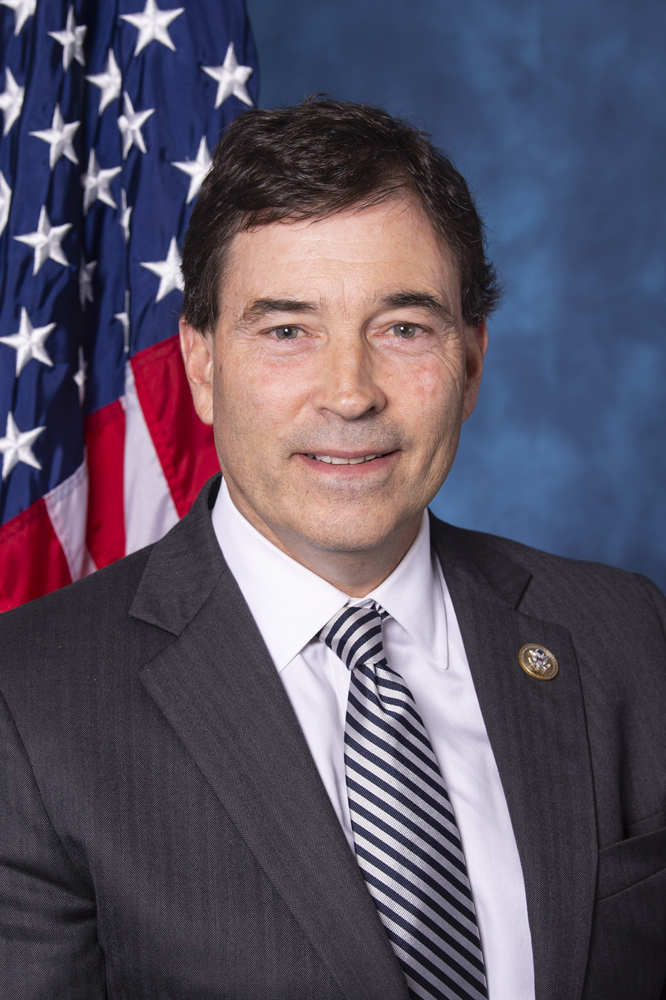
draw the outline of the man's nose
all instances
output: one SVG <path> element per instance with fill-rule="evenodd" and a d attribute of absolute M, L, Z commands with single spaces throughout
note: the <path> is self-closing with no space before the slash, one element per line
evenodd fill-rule
<path fill-rule="evenodd" d="M 377 381 L 376 365 L 371 348 L 361 335 L 331 337 L 321 356 L 321 366 L 316 388 L 312 397 L 313 406 L 319 411 L 332 413 L 346 420 L 355 420 L 368 413 L 379 412 L 386 406 L 386 398 Z"/>

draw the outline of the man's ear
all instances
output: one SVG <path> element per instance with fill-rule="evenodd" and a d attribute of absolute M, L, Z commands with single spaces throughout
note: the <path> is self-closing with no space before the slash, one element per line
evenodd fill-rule
<path fill-rule="evenodd" d="M 477 326 L 465 326 L 466 360 L 466 378 L 463 407 L 463 421 L 467 419 L 473 411 L 477 401 L 481 380 L 484 358 L 488 345 L 488 334 L 487 325 L 485 317 Z"/>
<path fill-rule="evenodd" d="M 179 325 L 180 345 L 186 373 L 192 394 L 195 409 L 202 422 L 208 425 L 213 425 L 213 381 L 214 359 L 214 341 L 211 333 L 203 333 L 195 329 L 181 317 Z"/>

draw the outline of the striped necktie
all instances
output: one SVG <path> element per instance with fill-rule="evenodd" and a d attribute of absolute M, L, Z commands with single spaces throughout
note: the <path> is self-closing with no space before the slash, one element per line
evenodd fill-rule
<path fill-rule="evenodd" d="M 408 982 L 411 997 L 441 1000 L 477 1000 L 487 997 L 485 970 L 476 915 L 461 842 L 452 806 L 427 734 L 411 693 L 400 675 L 387 666 L 382 639 L 382 622 L 391 616 L 375 603 L 370 607 L 346 607 L 336 614 L 318 635 L 352 672 L 345 727 L 345 770 L 357 861 Z"/>

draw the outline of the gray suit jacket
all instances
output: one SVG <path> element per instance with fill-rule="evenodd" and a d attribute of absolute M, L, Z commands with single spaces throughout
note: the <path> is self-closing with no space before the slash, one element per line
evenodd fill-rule
<path fill-rule="evenodd" d="M 0 926 L 0 997 L 4 1000 L 158 1000 L 407 1000 L 407 986 L 331 806 L 277 673 L 214 537 L 209 514 L 219 481 L 211 480 L 188 515 L 162 541 L 79 583 L 0 617 Z M 556 558 L 506 540 L 452 528 L 432 518 L 432 537 L 449 586 L 516 834 L 525 880 L 535 966 L 537 1000 L 659 1000 L 666 977 L 666 655 L 664 598 L 649 581 L 608 568 Z M 552 682 L 535 681 L 518 666 L 518 650 L 526 642 L 540 642 L 557 655 L 561 672 Z"/>

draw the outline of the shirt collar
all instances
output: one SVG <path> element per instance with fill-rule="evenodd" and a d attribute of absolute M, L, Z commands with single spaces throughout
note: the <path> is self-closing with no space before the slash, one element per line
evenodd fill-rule
<path fill-rule="evenodd" d="M 437 642 L 441 616 L 437 612 L 437 603 L 441 603 L 441 588 L 432 562 L 428 514 L 425 510 L 417 537 L 401 562 L 387 579 L 364 599 L 353 599 L 281 551 L 256 530 L 233 504 L 224 478 L 212 514 L 212 524 L 225 559 L 241 590 L 278 671 L 282 671 L 344 604 L 364 604 L 375 600 L 402 626 L 426 657 L 430 659 Z"/>
<path fill-rule="evenodd" d="M 446 622 L 442 589 L 444 581 L 435 564 L 430 542 L 430 522 L 427 509 L 423 515 L 418 534 L 407 553 L 390 576 L 368 595 L 387 611 L 403 628 L 425 657 L 430 660 L 437 655 L 435 651 L 446 650 Z M 437 661 L 440 667 L 445 666 L 441 661 Z"/>

